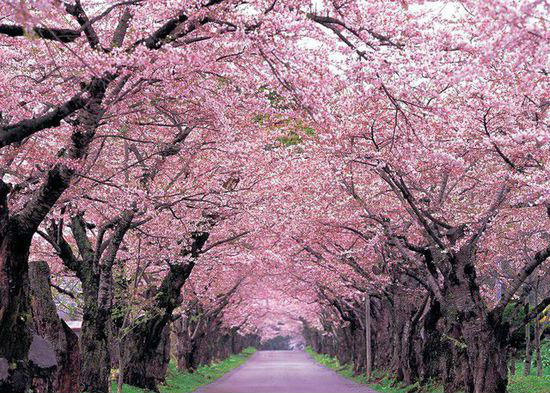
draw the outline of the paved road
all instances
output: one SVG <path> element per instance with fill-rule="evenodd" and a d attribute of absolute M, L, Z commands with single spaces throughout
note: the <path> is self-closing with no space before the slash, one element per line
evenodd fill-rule
<path fill-rule="evenodd" d="M 371 389 L 357 384 L 318 364 L 304 352 L 292 351 L 258 351 L 244 365 L 234 370 L 215 382 L 196 391 L 196 393 L 352 393 L 376 393 Z"/>

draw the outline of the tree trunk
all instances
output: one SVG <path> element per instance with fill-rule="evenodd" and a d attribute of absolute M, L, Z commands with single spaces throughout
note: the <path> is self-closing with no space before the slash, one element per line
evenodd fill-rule
<path fill-rule="evenodd" d="M 535 344 L 534 342 L 535 348 L 536 359 L 537 371 L 537 376 L 541 377 L 543 372 L 542 365 L 541 341 L 541 337 L 543 332 L 542 329 L 539 318 L 538 317 L 536 321 L 535 336 Z"/>
<path fill-rule="evenodd" d="M 488 321 L 482 320 L 474 324 L 466 327 L 465 332 L 465 336 L 468 348 L 467 350 L 473 376 L 474 388 L 474 393 L 505 393 L 507 388 L 508 380 L 508 349 L 506 345 L 508 332 L 507 327 L 501 326 L 494 326 Z"/>
<path fill-rule="evenodd" d="M 145 321 L 139 321 L 127 338 L 128 345 L 125 352 L 128 358 L 125 362 L 124 379 L 126 383 L 139 387 L 157 391 L 156 384 L 164 381 L 170 354 L 170 337 L 168 325 L 172 320 L 173 311 L 182 303 L 181 289 L 191 273 L 196 261 L 201 254 L 204 245 L 209 237 L 210 231 L 217 222 L 218 216 L 204 213 L 204 220 L 198 224 L 205 230 L 192 233 L 191 238 L 191 244 L 186 244 L 180 252 L 180 263 L 170 264 L 170 270 L 154 293 L 155 307 L 149 312 L 154 316 Z"/>
<path fill-rule="evenodd" d="M 525 351 L 524 368 L 523 372 L 524 376 L 530 375 L 532 360 L 531 334 L 530 333 L 531 329 L 531 325 L 529 322 L 525 327 Z M 525 305 L 525 314 L 527 315 L 529 312 L 529 301 Z"/>
<path fill-rule="evenodd" d="M 137 327 L 131 333 L 125 343 L 126 349 L 128 356 L 124 363 L 124 382 L 131 385 L 158 392 L 157 384 L 164 382 L 170 359 L 170 327 L 169 323 L 161 318 L 156 318 L 150 320 L 146 323 Z"/>
<path fill-rule="evenodd" d="M 193 361 L 192 358 L 194 351 L 194 341 L 191 336 L 189 323 L 191 323 L 189 315 L 184 315 L 174 322 L 174 330 L 176 337 L 176 351 L 177 367 L 180 371 L 189 372 L 193 371 L 191 365 Z"/>
<path fill-rule="evenodd" d="M 475 393 L 505 393 L 507 388 L 508 364 L 508 348 L 509 326 L 501 321 L 503 315 L 493 315 L 488 309 L 482 299 L 476 277 L 475 264 L 475 248 L 465 245 L 449 261 L 451 269 L 448 274 L 442 306 L 444 309 L 443 316 L 450 329 L 446 329 L 446 337 L 453 349 L 454 356 L 450 361 L 455 373 L 459 375 L 463 372 L 463 391 Z M 454 380 L 453 389 L 459 387 L 457 377 L 451 374 L 449 379 Z"/>
<path fill-rule="evenodd" d="M 51 378 L 42 381 L 42 387 L 37 389 L 38 392 L 50 393 L 77 393 L 79 389 L 80 369 L 80 354 L 77 335 L 71 330 L 65 322 L 58 317 L 56 307 L 51 294 L 50 281 L 50 271 L 46 262 L 38 261 L 29 263 L 29 274 L 32 296 L 32 310 L 34 323 L 37 333 L 52 345 L 55 351 L 57 362 L 57 367 Z M 37 387 L 36 381 L 33 386 Z"/>
<path fill-rule="evenodd" d="M 423 314 L 420 321 L 421 325 L 420 330 L 420 348 L 418 351 L 420 358 L 418 362 L 419 376 L 421 383 L 427 382 L 432 379 L 438 378 L 440 374 L 439 366 L 441 359 L 445 354 L 442 350 L 442 340 L 441 333 L 437 328 L 441 315 L 440 306 L 438 302 L 433 299 L 429 300 L 427 312 Z"/>
<path fill-rule="evenodd" d="M 194 261 L 187 264 L 170 265 L 170 270 L 163 280 L 155 295 L 156 302 L 155 309 L 150 311 L 156 314 L 145 321 L 139 321 L 126 338 L 127 343 L 125 353 L 127 358 L 125 362 L 124 379 L 126 383 L 142 388 L 158 391 L 156 384 L 164 381 L 170 354 L 170 337 L 168 325 L 171 321 L 173 312 L 182 302 L 181 289 L 189 276 L 194 266 Z"/>
<path fill-rule="evenodd" d="M 369 294 L 367 293 L 365 300 L 365 328 L 366 356 L 366 376 L 367 380 L 370 380 L 372 371 L 372 353 L 371 342 L 372 344 L 371 329 L 372 322 L 371 313 L 371 303 Z"/>
<path fill-rule="evenodd" d="M 17 393 L 27 391 L 33 376 L 43 377 L 52 371 L 55 361 L 55 353 L 50 345 L 39 336 L 33 333 L 33 327 L 28 276 L 28 263 L 29 251 L 32 239 L 42 221 L 51 210 L 59 198 L 68 187 L 75 171 L 63 164 L 56 164 L 48 170 L 40 187 L 35 190 L 22 209 L 10 217 L 7 198 L 11 188 L 0 179 L 0 338 L 0 392 Z M 108 84 L 117 77 L 109 75 L 104 78 L 94 78 L 87 88 L 91 97 L 79 114 L 80 126 L 75 127 L 71 139 L 71 144 L 66 154 L 67 158 L 78 159 L 84 158 L 95 133 L 101 111 L 99 108 Z"/>
<path fill-rule="evenodd" d="M 110 343 L 109 336 L 111 315 L 109 311 L 99 309 L 97 301 L 98 296 L 99 278 L 97 274 L 90 272 L 92 277 L 89 277 L 89 281 L 83 281 L 82 284 L 84 298 L 83 319 L 81 334 L 82 367 L 81 372 L 81 385 L 84 392 L 89 393 L 105 393 L 109 391 L 111 363 L 110 356 Z"/>
<path fill-rule="evenodd" d="M 28 273 L 28 257 L 31 237 L 21 235 L 4 220 L 0 217 L 0 338 L 0 392 L 11 393 L 24 393 L 30 385 L 32 376 L 29 358 L 29 351 L 33 334 Z"/>
<path fill-rule="evenodd" d="M 102 242 L 96 245 L 96 249 L 104 248 L 102 253 L 95 252 L 86 231 L 87 225 L 81 212 L 71 217 L 71 230 L 82 257 L 82 261 L 76 261 L 73 255 L 66 252 L 64 262 L 66 266 L 75 272 L 82 284 L 83 298 L 83 319 L 81 335 L 82 362 L 81 377 L 81 385 L 84 392 L 91 393 L 103 393 L 109 391 L 111 370 L 112 307 L 113 289 L 112 268 L 118 251 L 125 235 L 129 229 L 136 211 L 132 208 L 124 210 L 117 218 L 100 227 L 98 241 Z M 113 233 L 109 240 L 103 241 L 103 235 L 108 229 L 112 229 Z M 58 248 L 62 250 L 71 246 L 62 238 Z"/>

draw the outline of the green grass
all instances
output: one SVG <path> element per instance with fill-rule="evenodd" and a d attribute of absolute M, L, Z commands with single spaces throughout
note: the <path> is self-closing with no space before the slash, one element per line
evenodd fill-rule
<path fill-rule="evenodd" d="M 251 355 L 255 353 L 257 349 L 249 347 L 239 354 L 230 357 L 220 362 L 200 367 L 193 373 L 182 372 L 178 370 L 173 362 L 170 363 L 165 384 L 159 387 L 162 393 L 182 393 L 191 392 L 204 385 L 211 383 L 220 378 L 230 371 L 245 363 Z M 123 393 L 144 393 L 144 390 L 127 385 L 123 385 Z M 116 384 L 113 384 L 113 392 L 116 392 Z"/>
<path fill-rule="evenodd" d="M 550 367 L 543 368 L 543 377 L 536 377 L 536 365 L 532 364 L 530 375 L 528 376 L 523 376 L 524 365 L 523 361 L 516 361 L 516 375 L 511 375 L 509 383 L 509 393 L 550 393 Z"/>
<path fill-rule="evenodd" d="M 519 374 L 523 374 L 524 366 L 524 361 L 520 360 L 516 360 L 516 373 Z M 535 376 L 537 371 L 536 364 L 534 360 L 530 370 L 530 374 L 531 376 Z M 546 367 L 543 367 L 543 375 L 546 376 L 550 376 L 550 366 Z"/>
<path fill-rule="evenodd" d="M 353 367 L 351 364 L 341 365 L 337 359 L 323 354 L 319 354 L 313 351 L 312 347 L 307 347 L 306 352 L 315 360 L 319 363 L 329 368 L 334 370 L 343 376 L 356 382 L 362 384 L 366 384 L 367 382 L 365 374 L 354 375 Z M 418 387 L 417 385 L 409 385 L 409 386 L 397 383 L 386 374 L 379 372 L 374 372 L 372 378 L 373 381 L 367 385 L 378 392 L 387 393 L 407 393 L 412 389 Z M 441 386 L 432 385 L 423 387 L 423 391 L 429 393 L 442 393 L 443 391 Z"/>
<path fill-rule="evenodd" d="M 508 388 L 508 393 L 550 393 L 550 376 L 539 377 L 532 375 L 526 377 L 520 375 L 523 368 L 518 366 L 516 376 L 510 376 Z M 319 363 L 329 368 L 334 370 L 345 377 L 362 384 L 368 383 L 364 374 L 354 376 L 352 364 L 341 365 L 338 360 L 327 355 L 315 353 L 310 347 L 306 347 L 306 352 L 315 360 Z M 374 383 L 369 383 L 369 387 L 379 392 L 386 393 L 406 393 L 410 391 L 414 388 L 418 388 L 418 385 L 406 385 L 398 383 L 386 374 L 379 372 L 374 372 L 373 377 Z M 435 384 L 422 387 L 422 391 L 428 393 L 442 393 L 444 388 L 440 385 Z"/>
<path fill-rule="evenodd" d="M 550 376 L 537 377 L 532 375 L 529 376 L 517 375 L 510 377 L 508 388 L 508 393 L 550 393 Z"/>

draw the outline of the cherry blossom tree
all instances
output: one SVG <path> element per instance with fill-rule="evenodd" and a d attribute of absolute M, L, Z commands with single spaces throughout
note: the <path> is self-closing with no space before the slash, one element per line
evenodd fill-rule
<path fill-rule="evenodd" d="M 153 389 L 165 377 L 168 328 L 174 320 L 180 336 L 180 368 L 191 369 L 261 336 L 266 340 L 284 331 L 297 337 L 302 331 L 315 348 L 354 362 L 356 371 L 363 371 L 366 322 L 365 298 L 372 300 L 375 366 L 386 366 L 406 383 L 441 375 L 447 392 L 505 392 L 512 334 L 538 318 L 550 303 L 550 297 L 541 293 L 520 320 L 508 317 L 525 304 L 526 283 L 544 275 L 548 257 L 549 177 L 545 154 L 548 147 L 548 4 L 543 1 L 392 1 L 200 0 L 189 2 L 44 0 L 40 1 L 0 1 L 0 171 L 0 336 L 8 338 L 0 343 L 0 390 L 26 392 L 35 376 L 53 372 L 32 355 L 45 334 L 34 327 L 29 278 L 29 258 L 49 263 L 52 284 L 80 301 L 83 315 L 81 385 L 75 391 L 108 392 L 115 345 L 118 349 L 119 381 Z M 437 355 L 451 353 L 446 364 Z"/>

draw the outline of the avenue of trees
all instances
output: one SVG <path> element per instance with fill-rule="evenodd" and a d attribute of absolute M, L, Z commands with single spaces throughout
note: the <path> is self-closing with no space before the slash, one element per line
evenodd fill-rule
<path fill-rule="evenodd" d="M 504 393 L 516 355 L 523 352 L 541 362 L 541 342 L 548 330 L 550 298 L 550 116 L 550 3 L 544 0 L 464 0 L 427 2 L 423 0 L 195 0 L 186 2 L 157 0 L 0 0 L 0 392 L 108 393 L 112 380 L 154 390 L 164 381 L 171 354 L 184 372 L 264 342 L 275 345 L 278 336 L 295 337 L 301 334 L 313 349 L 353 363 L 357 373 L 385 369 L 399 380 L 410 383 L 440 379 L 447 393 Z M 78 336 L 59 315 L 83 321 Z"/>

